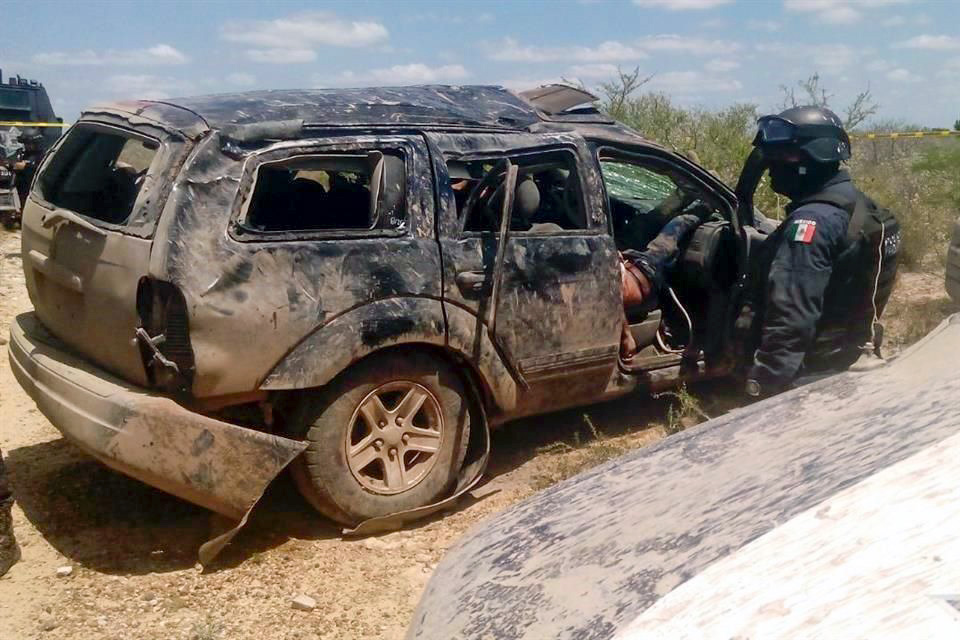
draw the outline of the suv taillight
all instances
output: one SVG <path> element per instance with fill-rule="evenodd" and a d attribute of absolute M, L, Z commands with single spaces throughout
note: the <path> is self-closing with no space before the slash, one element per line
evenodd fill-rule
<path fill-rule="evenodd" d="M 169 283 L 144 277 L 139 282 L 137 296 L 137 308 L 140 324 L 137 330 L 137 339 L 147 375 L 151 385 L 170 392 L 187 393 L 191 387 L 195 368 L 194 357 L 189 336 L 189 321 L 184 297 L 177 287 Z"/>

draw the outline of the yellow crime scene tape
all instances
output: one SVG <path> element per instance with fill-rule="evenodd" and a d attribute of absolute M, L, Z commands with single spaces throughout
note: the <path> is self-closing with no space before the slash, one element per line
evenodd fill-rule
<path fill-rule="evenodd" d="M 68 123 L 52 122 L 35 122 L 13 121 L 0 121 L 0 126 L 32 127 L 68 127 Z"/>
<path fill-rule="evenodd" d="M 850 138 L 871 139 L 893 139 L 902 138 L 947 137 L 960 135 L 960 131 L 944 130 L 940 131 L 918 132 L 902 132 L 880 133 L 851 133 Z"/>

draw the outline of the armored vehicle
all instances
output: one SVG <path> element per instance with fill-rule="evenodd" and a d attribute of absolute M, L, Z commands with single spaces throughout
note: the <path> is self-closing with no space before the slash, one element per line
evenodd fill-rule
<path fill-rule="evenodd" d="M 63 122 L 55 115 L 43 84 L 16 76 L 4 81 L 0 70 L 0 223 L 6 228 L 12 228 L 19 223 L 22 204 L 43 153 L 58 139 L 61 133 L 61 127 L 51 125 Z M 29 125 L 37 122 L 37 126 Z"/>

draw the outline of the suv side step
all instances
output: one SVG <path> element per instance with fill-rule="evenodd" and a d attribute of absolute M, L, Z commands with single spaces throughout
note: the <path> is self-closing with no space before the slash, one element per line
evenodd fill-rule
<path fill-rule="evenodd" d="M 638 357 L 636 356 L 628 360 L 620 360 L 620 366 L 623 371 L 634 374 L 680 365 L 683 359 L 682 354 L 670 354 L 662 354 Z"/>

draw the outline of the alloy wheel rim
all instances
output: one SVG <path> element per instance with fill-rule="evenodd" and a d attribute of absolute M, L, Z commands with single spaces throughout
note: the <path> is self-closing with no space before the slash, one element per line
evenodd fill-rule
<path fill-rule="evenodd" d="M 353 413 L 344 443 L 346 460 L 353 477 L 366 489 L 379 495 L 394 495 L 409 490 L 421 482 L 435 465 L 443 443 L 445 429 L 439 401 L 429 389 L 413 381 L 393 381 L 377 387 L 364 398 Z"/>

